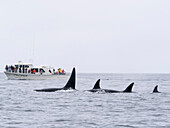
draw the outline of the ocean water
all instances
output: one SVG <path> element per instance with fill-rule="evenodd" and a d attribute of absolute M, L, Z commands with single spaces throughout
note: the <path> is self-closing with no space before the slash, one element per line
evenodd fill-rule
<path fill-rule="evenodd" d="M 36 92 L 32 90 L 37 89 L 59 87 L 63 87 L 67 81 L 67 79 L 46 80 L 8 80 L 4 74 L 0 72 L 0 128 L 104 128 L 153 128 L 170 128 L 170 74 L 77 74 L 76 87 L 77 91 L 42 92 Z M 87 90 L 92 89 L 95 83 L 100 77 L 101 81 L 101 88 L 104 88 L 118 90 L 123 90 L 132 82 L 134 82 L 133 93 L 117 93 L 113 94 L 97 93 L 90 93 L 83 90 Z M 152 93 L 154 86 L 159 85 L 158 90 L 163 93 Z"/>

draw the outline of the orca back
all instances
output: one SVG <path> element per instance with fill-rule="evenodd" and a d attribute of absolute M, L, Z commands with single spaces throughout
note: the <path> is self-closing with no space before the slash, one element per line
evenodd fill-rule
<path fill-rule="evenodd" d="M 132 83 L 122 92 L 132 92 L 132 90 L 134 83 Z"/>
<path fill-rule="evenodd" d="M 76 81 L 75 83 L 76 79 L 76 72 L 74 67 L 71 74 L 71 75 L 67 83 L 63 88 L 64 90 L 71 89 L 75 89 L 75 85 Z"/>
<path fill-rule="evenodd" d="M 42 92 L 53 92 L 63 89 L 61 88 L 46 88 L 48 89 L 43 89 L 35 90 L 33 91 Z"/>

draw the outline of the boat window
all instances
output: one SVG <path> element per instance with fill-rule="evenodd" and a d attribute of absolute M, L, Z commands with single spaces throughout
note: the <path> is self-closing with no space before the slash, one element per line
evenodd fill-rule
<path fill-rule="evenodd" d="M 37 73 L 38 72 L 38 68 L 32 68 L 31 71 L 32 74 L 33 72 L 34 69 Z"/>
<path fill-rule="evenodd" d="M 51 70 L 48 71 L 51 73 Z"/>
<path fill-rule="evenodd" d="M 18 70 L 18 65 L 16 65 L 15 66 Z"/>
<path fill-rule="evenodd" d="M 25 68 L 29 68 L 29 65 L 25 65 Z"/>
<path fill-rule="evenodd" d="M 44 69 L 41 68 L 40 71 L 41 73 L 45 73 Z"/>

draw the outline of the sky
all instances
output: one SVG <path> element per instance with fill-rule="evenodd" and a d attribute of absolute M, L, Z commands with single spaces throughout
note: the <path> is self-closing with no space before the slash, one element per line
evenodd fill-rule
<path fill-rule="evenodd" d="M 38 65 L 49 65 L 57 69 L 60 67 L 70 72 L 74 66 L 79 73 L 170 73 L 170 0 L 0 0 L 0 72 L 3 72 L 6 64 L 12 64 L 19 61 L 26 62 L 30 62 L 37 66 Z"/>

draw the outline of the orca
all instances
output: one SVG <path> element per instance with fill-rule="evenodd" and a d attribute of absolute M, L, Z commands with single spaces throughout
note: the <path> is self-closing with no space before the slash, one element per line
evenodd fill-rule
<path fill-rule="evenodd" d="M 62 88 L 54 88 L 40 89 L 35 90 L 33 91 L 42 92 L 53 92 L 63 90 L 76 90 L 75 87 L 76 81 L 75 83 L 76 79 L 76 72 L 74 67 L 71 74 L 71 75 L 66 85 Z"/>
<path fill-rule="evenodd" d="M 85 91 L 94 92 L 98 92 L 111 93 L 128 93 L 132 92 L 132 88 L 134 84 L 135 83 L 131 83 L 124 91 L 120 91 L 108 89 L 101 89 L 100 86 L 100 79 L 98 79 L 93 88 L 94 89 L 88 90 Z"/>
<path fill-rule="evenodd" d="M 158 90 L 158 85 L 156 85 L 153 91 L 153 93 L 160 93 Z"/>

